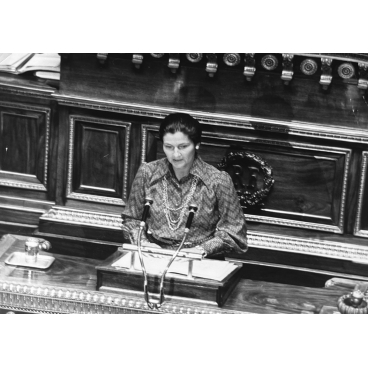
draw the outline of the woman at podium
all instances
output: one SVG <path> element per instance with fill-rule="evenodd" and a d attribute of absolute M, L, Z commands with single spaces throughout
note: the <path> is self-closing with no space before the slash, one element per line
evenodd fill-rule
<path fill-rule="evenodd" d="M 198 208 L 183 248 L 191 248 L 191 251 L 205 252 L 207 256 L 230 252 L 245 252 L 247 248 L 246 237 L 246 224 L 232 180 L 228 174 L 204 162 L 199 156 L 198 151 L 200 146 L 202 129 L 199 122 L 188 114 L 176 113 L 167 116 L 162 122 L 159 132 L 166 158 L 147 163 L 141 165 L 134 180 L 126 207 L 122 214 L 123 222 L 123 229 L 128 235 L 132 244 L 137 244 L 138 230 L 145 202 L 145 198 L 150 197 L 153 201 L 146 223 L 146 228 L 142 235 L 142 244 L 149 243 L 160 247 L 176 250 L 183 238 L 185 225 L 189 210 L 189 205 L 195 203 Z"/>

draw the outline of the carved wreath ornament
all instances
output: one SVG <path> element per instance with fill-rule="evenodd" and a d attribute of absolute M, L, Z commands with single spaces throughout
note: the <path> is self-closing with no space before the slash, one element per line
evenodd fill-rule
<path fill-rule="evenodd" d="M 218 169 L 229 172 L 231 168 L 239 167 L 250 170 L 250 166 L 246 163 L 253 162 L 251 163 L 263 172 L 263 188 L 255 191 L 249 190 L 250 185 L 245 185 L 241 183 L 241 188 L 236 188 L 241 207 L 246 208 L 253 207 L 257 205 L 263 205 L 262 201 L 267 197 L 275 181 L 272 175 L 272 167 L 264 160 L 261 157 L 249 152 L 242 151 L 238 152 L 231 152 L 225 156 L 218 165 Z M 232 177 L 233 181 L 236 178 Z"/>

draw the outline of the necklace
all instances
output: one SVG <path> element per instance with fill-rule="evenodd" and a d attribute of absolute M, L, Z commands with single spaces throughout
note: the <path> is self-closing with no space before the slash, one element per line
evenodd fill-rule
<path fill-rule="evenodd" d="M 170 229 L 174 231 L 179 228 L 183 220 L 186 208 L 187 208 L 194 194 L 198 180 L 198 176 L 193 176 L 190 190 L 183 204 L 177 208 L 171 207 L 169 205 L 167 189 L 167 185 L 168 185 L 166 176 L 165 175 L 162 182 L 163 184 L 163 192 L 164 210 L 168 223 Z M 173 219 L 171 212 L 177 212 L 180 211 L 177 218 Z"/>

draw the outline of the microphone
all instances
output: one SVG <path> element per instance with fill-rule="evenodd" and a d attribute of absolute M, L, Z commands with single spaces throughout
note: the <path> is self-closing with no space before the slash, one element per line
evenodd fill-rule
<path fill-rule="evenodd" d="M 153 201 L 150 197 L 146 197 L 144 201 L 145 201 L 144 209 L 143 212 L 140 225 L 142 227 L 144 227 L 149 211 L 151 206 L 153 202 Z"/>
<path fill-rule="evenodd" d="M 197 212 L 198 208 L 199 207 L 195 204 L 191 204 L 190 206 L 189 204 L 189 213 L 185 228 L 184 232 L 186 233 L 189 232 L 190 226 L 191 228 L 192 221 L 194 217 L 195 212 Z"/>

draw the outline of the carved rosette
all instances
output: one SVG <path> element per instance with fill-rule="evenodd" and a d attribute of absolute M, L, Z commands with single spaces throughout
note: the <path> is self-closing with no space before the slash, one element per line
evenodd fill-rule
<path fill-rule="evenodd" d="M 203 54 L 201 53 L 188 53 L 187 52 L 186 57 L 190 62 L 196 63 L 202 60 L 203 56 Z"/>
<path fill-rule="evenodd" d="M 318 68 L 317 64 L 314 60 L 310 59 L 304 59 L 300 65 L 300 69 L 302 72 L 304 74 L 309 76 L 315 74 Z"/>
<path fill-rule="evenodd" d="M 247 81 L 251 81 L 251 80 L 254 75 L 256 70 L 255 66 L 255 62 L 254 53 L 245 53 L 245 57 L 244 59 L 245 65 L 243 74 L 246 78 Z"/>
<path fill-rule="evenodd" d="M 155 58 L 160 58 L 164 56 L 164 53 L 151 53 L 150 55 Z"/>
<path fill-rule="evenodd" d="M 353 77 L 355 73 L 354 66 L 350 63 L 344 63 L 339 66 L 337 71 L 338 71 L 339 76 L 344 79 L 349 79 Z"/>
<path fill-rule="evenodd" d="M 224 53 L 223 59 L 224 63 L 229 66 L 235 66 L 239 64 L 240 62 L 240 54 L 236 53 L 226 53 L 225 55 Z"/>
<path fill-rule="evenodd" d="M 278 62 L 277 58 L 273 55 L 270 55 L 272 54 L 264 56 L 261 60 L 261 65 L 262 65 L 264 69 L 271 71 L 277 68 L 278 64 Z"/>
<path fill-rule="evenodd" d="M 239 192 L 238 190 L 238 196 L 241 207 L 246 208 L 253 207 L 257 205 L 263 205 L 262 201 L 266 199 L 275 181 L 272 175 L 272 167 L 264 160 L 259 156 L 249 152 L 242 151 L 238 152 L 231 152 L 223 158 L 221 162 L 217 165 L 219 170 L 227 170 L 235 164 L 240 161 L 250 161 L 254 163 L 263 173 L 264 177 L 263 182 L 263 188 L 259 190 L 253 192 L 246 190 Z"/>
<path fill-rule="evenodd" d="M 361 89 L 367 89 L 368 87 L 368 64 L 363 63 L 359 63 L 358 65 L 359 69 L 359 73 L 358 88 Z"/>

